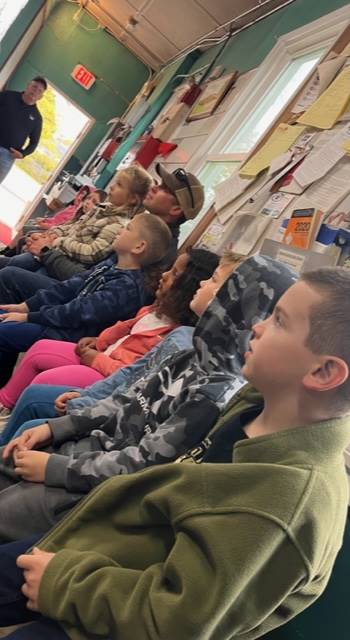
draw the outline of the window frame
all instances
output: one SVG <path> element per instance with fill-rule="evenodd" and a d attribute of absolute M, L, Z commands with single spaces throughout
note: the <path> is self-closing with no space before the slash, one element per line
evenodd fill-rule
<path fill-rule="evenodd" d="M 279 37 L 275 45 L 256 70 L 252 78 L 232 102 L 224 117 L 189 162 L 185 169 L 197 175 L 203 170 L 207 162 L 223 161 L 232 159 L 232 155 L 236 156 L 243 154 L 222 153 L 222 148 L 244 122 L 258 101 L 264 97 L 269 87 L 291 62 L 297 57 L 322 47 L 326 48 L 324 58 L 342 33 L 350 23 L 350 7 L 349 5 L 332 12 L 307 24 Z M 184 241 L 182 247 L 191 246 L 197 242 L 215 216 L 212 205 L 210 206 Z M 285 106 L 279 113 L 249 152 L 245 156 L 244 160 L 253 154 L 269 134 L 284 112 L 307 83 L 315 71 L 315 66 L 306 77 Z"/>
<path fill-rule="evenodd" d="M 208 156 L 220 154 L 224 161 L 225 155 L 221 151 L 243 123 L 257 103 L 262 99 L 272 84 L 290 63 L 297 57 L 322 47 L 329 51 L 336 40 L 349 23 L 350 17 L 350 6 L 345 6 L 280 37 L 273 48 L 256 70 L 255 74 L 232 103 L 218 127 L 213 130 L 205 142 L 191 159 L 186 168 L 195 174 L 199 172 L 209 160 Z M 250 155 L 279 118 L 281 111 L 272 122 L 270 126 L 246 155 Z M 314 67 L 303 82 L 307 83 L 314 72 Z M 289 104 L 300 90 L 299 86 L 290 99 Z"/>

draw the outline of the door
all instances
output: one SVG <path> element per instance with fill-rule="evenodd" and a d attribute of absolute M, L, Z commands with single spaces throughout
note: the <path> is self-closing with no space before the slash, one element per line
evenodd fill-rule
<path fill-rule="evenodd" d="M 49 188 L 62 168 L 93 124 L 94 120 L 68 98 L 50 84 L 43 97 L 38 104 L 39 109 L 43 117 L 43 130 L 39 144 L 35 152 L 22 160 L 16 161 L 8 175 L 0 186 L 0 241 L 7 243 L 22 219 L 27 218 L 37 205 L 43 195 Z"/>

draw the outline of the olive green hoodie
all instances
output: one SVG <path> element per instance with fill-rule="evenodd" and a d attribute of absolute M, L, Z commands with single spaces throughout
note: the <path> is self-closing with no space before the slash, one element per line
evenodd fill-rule
<path fill-rule="evenodd" d="M 178 464 L 163 465 L 135 474 L 113 478 L 103 483 L 42 541 L 40 548 L 57 553 L 44 572 L 39 595 L 39 606 L 42 613 L 60 622 L 71 639 L 78 640 L 100 638 L 115 640 L 253 640 L 288 620 L 313 602 L 325 587 L 342 540 L 346 516 L 348 489 L 344 466 L 343 451 L 350 439 L 350 421 L 348 417 L 238 442 L 234 448 L 232 464 Z"/>

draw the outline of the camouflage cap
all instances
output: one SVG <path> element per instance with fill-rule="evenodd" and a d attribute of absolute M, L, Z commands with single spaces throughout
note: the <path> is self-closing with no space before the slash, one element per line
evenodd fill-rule
<path fill-rule="evenodd" d="M 158 163 L 155 168 L 158 174 L 168 189 L 173 193 L 182 209 L 184 215 L 187 219 L 191 219 L 195 218 L 202 208 L 204 201 L 204 190 L 203 186 L 197 178 L 192 173 L 188 173 L 185 169 L 180 168 L 171 173 L 166 170 L 162 164 Z"/>

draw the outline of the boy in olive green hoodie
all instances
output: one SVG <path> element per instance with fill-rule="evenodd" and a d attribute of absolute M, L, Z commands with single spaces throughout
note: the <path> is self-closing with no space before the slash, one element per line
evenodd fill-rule
<path fill-rule="evenodd" d="M 244 376 L 264 395 L 264 407 L 241 421 L 239 439 L 232 433 L 233 454 L 230 464 L 169 464 L 135 474 L 111 479 L 100 485 L 40 543 L 40 548 L 17 558 L 17 566 L 24 570 L 23 594 L 27 600 L 27 613 L 18 587 L 8 586 L 11 564 L 3 562 L 16 553 L 18 542 L 0 548 L 0 624 L 39 620 L 8 637 L 26 639 L 39 637 L 39 631 L 54 639 L 165 640 L 254 640 L 287 621 L 311 604 L 324 590 L 342 542 L 348 495 L 343 452 L 350 439 L 350 321 L 350 271 L 331 267 L 306 274 L 283 295 L 270 318 L 254 327 L 243 369 Z M 229 280 L 216 297 L 223 299 L 230 284 Z M 237 417 L 232 413 L 232 432 Z"/>

